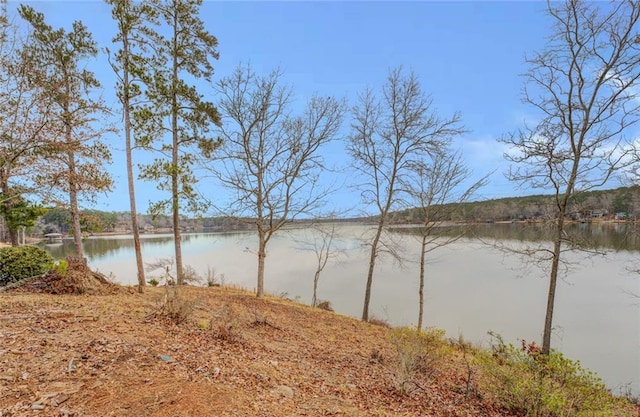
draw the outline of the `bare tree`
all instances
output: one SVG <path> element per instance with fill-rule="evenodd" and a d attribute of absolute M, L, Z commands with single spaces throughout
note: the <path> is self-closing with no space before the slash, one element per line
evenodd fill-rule
<path fill-rule="evenodd" d="M 52 106 L 49 116 L 54 134 L 47 141 L 47 164 L 40 165 L 42 169 L 36 177 L 36 182 L 66 194 L 71 214 L 77 256 L 83 256 L 79 203 L 81 199 L 92 199 L 96 193 L 110 189 L 112 181 L 104 165 L 110 162 L 111 154 L 102 141 L 104 135 L 111 130 L 104 117 L 109 112 L 100 99 L 93 96 L 93 91 L 101 86 L 93 73 L 84 68 L 85 61 L 95 58 L 99 50 L 88 29 L 78 20 L 73 23 L 72 30 L 68 32 L 63 29 L 54 29 L 45 22 L 44 15 L 29 6 L 21 5 L 19 9 L 20 16 L 29 23 L 33 31 L 31 41 L 24 49 L 31 63 L 39 71 L 37 77 L 30 78 L 30 82 L 42 88 Z"/>
<path fill-rule="evenodd" d="M 302 115 L 290 116 L 291 90 L 279 85 L 281 73 L 276 71 L 265 77 L 258 76 L 248 67 L 239 66 L 232 75 L 221 80 L 218 84 L 223 120 L 222 134 L 225 145 L 223 152 L 222 165 L 217 176 L 222 183 L 234 191 L 236 196 L 232 205 L 237 212 L 255 219 L 258 242 L 257 297 L 264 296 L 264 270 L 268 243 L 276 232 L 299 216 L 312 214 L 321 207 L 329 190 L 321 185 L 319 177 L 325 165 L 320 150 L 336 137 L 342 121 L 343 102 L 330 97 L 312 97 Z"/>
<path fill-rule="evenodd" d="M 382 92 L 382 99 L 379 101 L 370 89 L 359 95 L 359 102 L 353 109 L 353 119 L 348 148 L 353 160 L 353 167 L 364 181 L 358 185 L 364 203 L 375 208 L 378 218 L 374 235 L 370 243 L 370 252 L 362 320 L 368 321 L 372 284 L 376 260 L 385 244 L 382 240 L 383 232 L 386 228 L 389 215 L 394 209 L 404 206 L 408 197 L 405 185 L 409 183 L 415 164 L 430 154 L 434 154 L 447 139 L 462 132 L 458 113 L 447 119 L 441 119 L 433 109 L 432 100 L 423 91 L 415 74 L 404 75 L 401 69 L 393 69 L 389 74 Z"/>
<path fill-rule="evenodd" d="M 344 250 L 336 247 L 335 240 L 338 236 L 335 223 L 319 222 L 305 229 L 304 240 L 296 239 L 300 249 L 313 252 L 316 258 L 316 262 L 313 280 L 313 288 L 311 306 L 316 307 L 318 303 L 317 292 L 318 285 L 321 274 L 330 260 L 337 260 L 344 254 Z"/>
<path fill-rule="evenodd" d="M 583 192 L 606 184 L 614 172 L 622 168 L 627 160 L 624 146 L 624 132 L 638 121 L 639 102 L 637 93 L 640 74 L 640 61 L 639 38 L 637 32 L 640 13 L 640 2 L 628 0 L 603 4 L 576 0 L 567 0 L 559 3 L 549 1 L 547 11 L 553 23 L 553 31 L 545 48 L 526 60 L 530 67 L 527 73 L 523 100 L 538 112 L 539 120 L 502 140 L 512 148 L 505 157 L 514 164 L 508 175 L 514 181 L 531 187 L 552 191 L 555 197 L 552 217 L 553 237 L 552 247 L 533 249 L 529 252 L 550 265 L 549 282 L 542 351 L 547 355 L 550 351 L 556 286 L 564 250 L 578 248 L 577 242 L 568 239 L 565 229 L 567 209 L 576 196 Z"/>
<path fill-rule="evenodd" d="M 409 192 L 417 208 L 420 225 L 418 229 L 420 242 L 419 279 L 419 310 L 417 327 L 420 332 L 423 323 L 426 258 L 427 254 L 452 243 L 464 236 L 467 227 L 458 227 L 453 231 L 445 230 L 444 226 L 451 221 L 463 204 L 467 202 L 479 188 L 486 184 L 488 175 L 466 187 L 465 182 L 469 180 L 471 173 L 465 165 L 459 152 L 453 152 L 447 147 L 442 147 L 438 153 L 416 163 L 413 168 L 413 178 L 408 186 Z"/>

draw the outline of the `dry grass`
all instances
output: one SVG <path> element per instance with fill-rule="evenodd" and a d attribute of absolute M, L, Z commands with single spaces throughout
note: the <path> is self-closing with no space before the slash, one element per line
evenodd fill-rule
<path fill-rule="evenodd" d="M 395 358 L 395 351 L 388 338 L 389 329 L 277 298 L 258 299 L 245 291 L 221 287 L 202 288 L 182 287 L 180 295 L 197 307 L 180 326 L 151 316 L 164 292 L 164 288 L 147 288 L 142 295 L 127 290 L 104 296 L 0 293 L 0 416 L 60 415 L 87 416 L 409 416 L 504 416 L 510 414 L 489 407 L 476 398 L 466 399 L 460 388 L 464 382 L 464 363 L 454 355 L 445 359 L 441 370 L 432 378 L 416 381 L 423 389 L 401 396 L 394 388 L 393 373 L 387 360 L 372 360 L 372 351 L 381 358 Z"/>

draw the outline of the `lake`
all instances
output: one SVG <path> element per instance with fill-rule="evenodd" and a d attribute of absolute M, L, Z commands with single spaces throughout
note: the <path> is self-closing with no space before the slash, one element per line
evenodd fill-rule
<path fill-rule="evenodd" d="M 446 330 L 448 336 L 456 338 L 461 334 L 466 340 L 489 345 L 488 330 L 501 334 L 507 342 L 518 344 L 521 339 L 541 341 L 548 286 L 548 276 L 516 256 L 487 244 L 487 239 L 496 239 L 512 248 L 542 238 L 536 229 L 510 225 L 488 225 L 480 231 L 484 239 L 466 238 L 430 253 L 426 272 L 425 303 L 425 324 Z M 613 391 L 619 393 L 628 391 L 640 396 L 640 281 L 637 273 L 630 272 L 640 260 L 640 252 L 624 228 L 577 225 L 573 231 L 583 233 L 597 247 L 610 247 L 606 256 L 584 253 L 566 253 L 567 258 L 573 262 L 567 275 L 559 281 L 554 319 L 553 347 L 598 373 Z M 252 232 L 204 233 L 183 235 L 183 261 L 205 277 L 210 267 L 223 276 L 225 284 L 254 289 L 257 265 L 256 240 Z M 368 250 L 359 238 L 371 230 L 364 226 L 340 225 L 334 245 L 342 252 L 340 258 L 329 263 L 321 275 L 317 298 L 330 301 L 336 312 L 358 318 L 361 314 L 368 261 Z M 316 262 L 315 252 L 303 249 L 301 242 L 310 238 L 309 230 L 295 229 L 282 233 L 271 241 L 266 262 L 265 289 L 272 294 L 310 303 Z M 378 263 L 373 283 L 370 314 L 394 325 L 413 325 L 417 322 L 418 300 L 418 265 L 414 262 L 399 263 L 383 257 Z M 135 255 L 131 236 L 91 237 L 83 242 L 89 265 L 122 284 L 136 285 Z M 145 263 L 174 256 L 171 235 L 142 235 L 142 247 Z M 417 260 L 419 243 L 412 235 L 394 233 L 407 258 Z M 65 238 L 62 246 L 46 246 L 55 257 L 60 258 L 73 250 L 73 243 Z M 147 272 L 147 280 L 162 273 Z"/>

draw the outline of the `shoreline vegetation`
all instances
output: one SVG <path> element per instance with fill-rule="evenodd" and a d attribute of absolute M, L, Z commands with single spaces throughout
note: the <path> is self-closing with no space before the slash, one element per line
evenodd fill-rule
<path fill-rule="evenodd" d="M 546 195 L 513 197 L 462 203 L 447 211 L 450 215 L 437 224 L 445 226 L 455 224 L 469 224 L 474 225 L 495 223 L 540 224 L 549 220 L 553 211 L 553 197 Z M 636 224 L 640 214 L 640 185 L 609 190 L 594 191 L 583 193 L 576 197 L 565 218 L 566 223 L 583 223 L 604 224 L 613 223 Z M 132 234 L 130 212 L 108 212 L 91 209 L 81 211 L 81 228 L 84 235 L 115 235 Z M 205 232 L 254 230 L 255 218 L 218 215 L 214 217 L 204 217 L 182 218 L 180 224 L 180 232 Z M 62 208 L 48 208 L 46 213 L 39 218 L 34 227 L 27 228 L 26 233 L 27 237 L 41 237 L 48 233 L 61 233 L 66 236 L 71 233 L 69 210 Z M 143 234 L 172 233 L 173 228 L 170 216 L 160 215 L 155 216 L 139 213 L 136 218 L 139 232 Z M 312 223 L 329 222 L 352 224 L 375 224 L 377 216 L 364 216 L 337 217 L 314 219 L 298 219 L 288 222 L 288 228 Z M 390 212 L 388 225 L 394 227 L 419 224 L 425 219 L 418 208 Z"/>
<path fill-rule="evenodd" d="M 491 225 L 506 225 L 510 224 L 519 225 L 541 226 L 546 224 L 547 220 L 543 219 L 529 219 L 525 220 L 515 220 L 464 222 L 443 222 L 435 227 L 447 228 L 448 227 L 467 227 Z M 564 223 L 568 225 L 577 224 L 606 225 L 637 225 L 640 220 L 630 219 L 614 219 L 600 218 L 586 221 L 582 220 L 569 220 Z M 133 236 L 132 230 L 120 231 L 83 232 L 83 238 L 96 237 L 110 237 Z M 253 232 L 253 230 L 242 228 L 232 228 L 228 229 L 203 230 L 199 229 L 183 229 L 183 233 L 215 233 L 238 232 Z M 149 235 L 153 235 L 172 234 L 173 228 L 155 228 L 152 230 L 140 231 L 140 236 Z M 388 226 L 391 230 L 416 229 L 424 226 L 418 223 L 406 223 L 404 224 L 392 224 Z M 314 225 L 314 221 L 308 220 L 299 221 L 290 223 L 284 228 L 302 228 Z M 365 226 L 374 224 L 366 221 L 345 219 L 337 223 L 344 225 L 360 225 Z M 27 237 L 27 244 L 47 244 L 47 238 L 31 237 Z M 63 240 L 72 238 L 71 234 L 62 235 Z M 0 242 L 0 247 L 11 245 L 6 242 Z"/>
<path fill-rule="evenodd" d="M 30 415 L 35 410 L 53 415 L 100 415 L 191 416 L 195 415 L 248 416 L 342 415 L 355 416 L 565 416 L 636 416 L 640 409 L 627 398 L 611 395 L 597 376 L 556 352 L 548 357 L 539 354 L 539 346 L 525 341 L 516 346 L 504 342 L 497 334 L 489 350 L 467 343 L 462 335 L 456 340 L 444 338 L 444 332 L 431 328 L 421 332 L 408 328 L 392 328 L 376 318 L 369 323 L 279 297 L 255 298 L 249 291 L 227 286 L 196 287 L 187 285 L 149 287 L 140 295 L 132 288 L 81 277 L 71 269 L 62 275 L 58 271 L 0 293 L 0 317 L 3 323 L 1 359 L 5 366 L 0 379 L 0 413 L 10 416 Z"/>

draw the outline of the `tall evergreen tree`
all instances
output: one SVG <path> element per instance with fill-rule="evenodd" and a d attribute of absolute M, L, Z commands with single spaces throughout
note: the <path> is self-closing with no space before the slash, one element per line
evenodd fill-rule
<path fill-rule="evenodd" d="M 137 142 L 145 148 L 156 150 L 159 155 L 152 164 L 143 167 L 141 178 L 157 182 L 159 190 L 169 191 L 170 195 L 168 199 L 151 204 L 151 213 L 162 213 L 168 211 L 172 213 L 177 280 L 180 285 L 184 281 L 179 219 L 182 206 L 189 211 L 198 212 L 203 208 L 203 201 L 199 197 L 194 185 L 197 181 L 193 168 L 198 159 L 198 153 L 208 157 L 218 146 L 220 141 L 209 136 L 210 127 L 220 124 L 220 117 L 213 103 L 206 101 L 190 81 L 210 81 L 214 70 L 210 60 L 218 58 L 217 39 L 206 30 L 202 21 L 198 16 L 202 0 L 150 0 L 149 5 L 158 16 L 163 27 L 150 35 L 155 48 L 150 60 L 145 93 L 149 103 L 135 110 Z"/>
<path fill-rule="evenodd" d="M 123 127 L 125 139 L 128 187 L 130 203 L 131 223 L 137 267 L 138 291 L 142 292 L 145 285 L 145 278 L 137 216 L 132 149 L 132 116 L 136 101 L 142 94 L 141 85 L 145 76 L 145 68 L 148 61 L 147 56 L 150 49 L 148 42 L 151 31 L 148 25 L 157 23 L 157 19 L 153 9 L 145 3 L 138 3 L 131 0 L 106 0 L 112 7 L 112 15 L 118 26 L 118 32 L 113 41 L 121 45 L 111 63 L 118 80 L 116 88 L 118 97 L 122 105 L 123 117 Z"/>
<path fill-rule="evenodd" d="M 36 179 L 41 184 L 51 187 L 52 191 L 63 191 L 68 197 L 77 256 L 83 256 L 79 203 L 80 198 L 93 198 L 97 192 L 109 190 L 113 182 L 103 166 L 112 159 L 109 150 L 100 140 L 109 129 L 104 124 L 104 117 L 108 112 L 100 99 L 96 98 L 91 94 L 101 86 L 93 73 L 84 68 L 85 61 L 96 58 L 98 52 L 97 45 L 86 27 L 79 21 L 74 22 L 71 31 L 67 32 L 63 28 L 54 29 L 46 23 L 43 14 L 26 5 L 20 5 L 19 15 L 32 26 L 33 32 L 31 41 L 25 50 L 34 66 L 38 67 L 39 75 L 30 81 L 42 87 L 52 105 L 50 112 L 53 134 L 47 144 L 48 162 Z"/>

